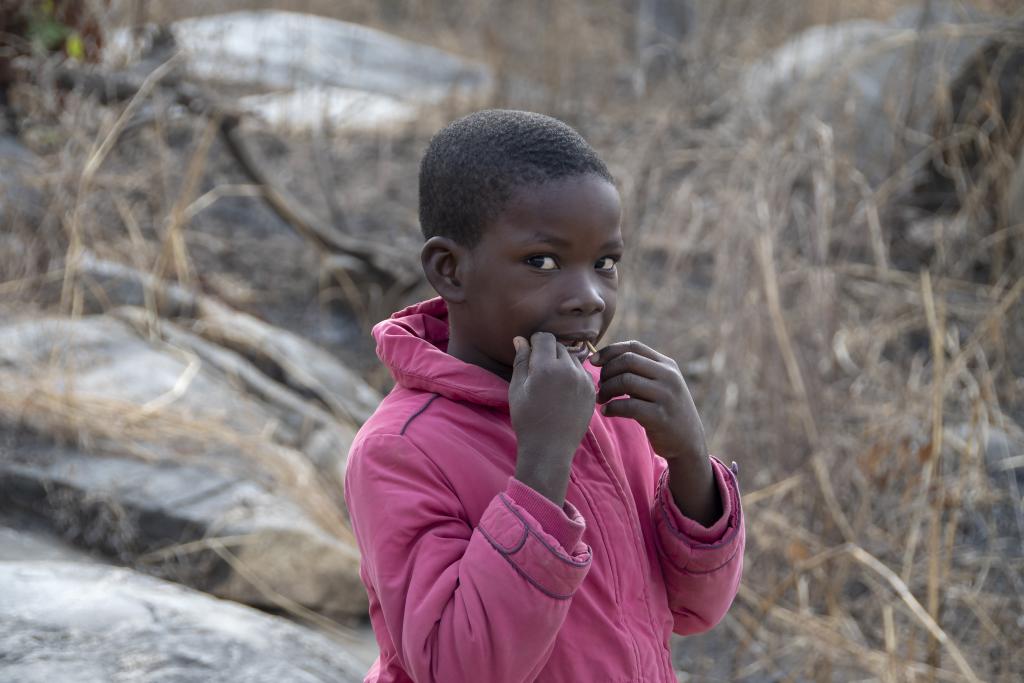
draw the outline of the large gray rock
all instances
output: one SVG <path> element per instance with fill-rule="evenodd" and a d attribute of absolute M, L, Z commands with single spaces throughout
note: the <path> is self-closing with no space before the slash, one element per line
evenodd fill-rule
<path fill-rule="evenodd" d="M 172 405 L 186 415 L 221 423 L 242 434 L 258 434 L 273 422 L 274 414 L 240 392 L 214 370 L 204 366 L 200 360 L 177 348 L 153 344 L 139 337 L 134 330 L 120 321 L 106 316 L 89 316 L 79 319 L 51 318 L 27 319 L 0 327 L 0 368 L 13 378 L 20 377 L 42 388 L 81 397 L 82 401 L 115 401 L 135 406 Z M 180 396 L 172 394 L 176 385 L 181 389 Z"/>
<path fill-rule="evenodd" d="M 357 426 L 366 420 L 380 402 L 381 396 L 348 367 L 314 344 L 300 336 L 233 309 L 210 297 L 194 293 L 178 285 L 164 281 L 121 264 L 97 258 L 86 251 L 74 266 L 75 274 L 85 282 L 83 305 L 88 312 L 103 312 L 112 305 L 139 307 L 146 305 L 148 291 L 160 316 L 168 318 L 180 318 L 197 334 L 239 354 L 258 366 L 271 368 L 278 380 L 289 388 L 324 405 L 337 420 L 349 422 Z"/>
<path fill-rule="evenodd" d="M 13 528 L 20 522 L 0 519 L 0 562 L 27 561 L 72 561 L 88 563 L 96 563 L 95 558 L 51 532 L 34 529 Z"/>
<path fill-rule="evenodd" d="M 250 360 L 234 350 L 222 347 L 195 334 L 184 327 L 169 321 L 153 324 L 152 316 L 142 308 L 122 307 L 111 311 L 113 316 L 131 324 L 140 332 L 147 331 L 173 347 L 195 354 L 209 369 L 232 379 L 236 390 L 242 389 L 248 399 L 260 401 L 262 406 L 272 412 L 278 421 L 274 430 L 274 439 L 289 447 L 297 448 L 329 479 L 340 485 L 343 480 L 347 454 L 355 435 L 357 421 L 348 411 L 339 416 L 328 411 L 320 401 L 310 400 L 290 387 L 270 378 Z M 360 378 L 354 377 L 352 396 L 358 402 L 358 387 L 369 389 Z M 331 359 L 331 366 L 336 367 L 340 365 Z"/>
<path fill-rule="evenodd" d="M 3 162 L 0 166 L 0 181 L 9 177 L 12 173 L 26 170 L 30 171 L 39 170 L 42 161 L 32 152 L 26 148 L 9 135 L 0 134 L 0 158 Z"/>
<path fill-rule="evenodd" d="M 486 94 L 494 82 L 488 68 L 433 47 L 405 40 L 372 28 L 325 17 L 295 12 L 267 10 L 234 12 L 180 20 L 169 27 L 175 41 L 187 58 L 187 67 L 193 76 L 259 91 L 236 99 L 238 105 L 276 125 L 292 128 L 315 128 L 328 121 L 332 127 L 373 128 L 414 120 L 421 104 L 434 104 L 450 94 L 477 97 Z M 130 31 L 122 30 L 111 35 L 111 52 L 130 56 L 136 49 Z"/>
<path fill-rule="evenodd" d="M 366 615 L 366 596 L 358 577 L 358 555 L 353 543 L 323 529 L 304 507 L 266 485 L 219 467 L 215 463 L 153 462 L 85 453 L 76 448 L 49 444 L 30 435 L 7 433 L 0 445 L 0 514 L 44 524 L 70 541 L 146 571 L 187 584 L 219 596 L 268 609 L 295 603 L 323 614 L 344 619 Z"/>
<path fill-rule="evenodd" d="M 1007 222 L 1012 225 L 1019 225 L 1024 224 L 1024 154 L 1022 154 L 1017 167 L 1011 175 L 1006 198 L 1007 205 L 1006 210 Z"/>
<path fill-rule="evenodd" d="M 150 340 L 126 323 L 104 315 L 76 319 L 25 319 L 0 327 L 0 438 L 5 424 L 21 424 L 46 440 L 8 429 L 0 447 L 0 507 L 31 515 L 82 545 L 226 597 L 261 606 L 279 606 L 288 601 L 325 614 L 348 617 L 366 614 L 366 597 L 358 577 L 358 557 L 351 533 L 343 523 L 340 488 L 322 477 L 307 457 L 287 444 L 311 438 L 326 449 L 343 448 L 344 434 L 328 428 L 332 418 L 322 410 L 301 412 L 302 398 L 271 382 L 230 352 L 189 336 L 166 321 L 155 322 Z M 230 537 L 224 548 L 203 542 L 210 537 Z M 264 396 L 245 391 L 246 372 L 252 385 L 264 389 Z M 77 446 L 62 447 L 49 442 L 55 437 Z M 325 428 L 313 432 L 317 419 Z M 290 425 L 290 412 L 299 417 Z"/>
<path fill-rule="evenodd" d="M 402 99 L 431 98 L 444 95 L 454 88 L 485 88 L 491 80 L 487 69 L 433 47 L 408 41 L 368 27 L 310 14 L 268 10 L 248 12 L 244 11 L 182 20 L 170 26 L 176 41 L 189 58 L 190 70 L 205 78 L 255 84 L 272 89 L 290 89 L 299 86 L 330 86 L 381 93 Z"/>
<path fill-rule="evenodd" d="M 9 261 L 16 263 L 24 258 L 29 252 L 25 231 L 14 229 L 23 226 L 36 227 L 45 209 L 42 194 L 32 181 L 32 177 L 41 173 L 43 165 L 38 157 L 10 136 L 0 133 L 0 274 L 4 274 Z M 19 273 L 5 274 L 5 279 L 17 277 Z"/>
<path fill-rule="evenodd" d="M 904 11 L 886 23 L 860 20 L 810 28 L 751 67 L 740 86 L 747 105 L 781 120 L 794 116 L 819 118 L 834 129 L 837 146 L 854 159 L 857 167 L 872 185 L 878 185 L 927 147 L 946 92 L 965 63 L 994 36 L 1007 29 L 1006 21 L 992 20 L 960 3 L 936 2 Z"/>
<path fill-rule="evenodd" d="M 361 681 L 364 668 L 343 645 L 285 620 L 124 569 L 74 563 L 0 563 L 0 681 L 23 683 L 58 683 L 66 681 L 114 681 L 128 683 L 282 683 L 339 683 Z"/>
<path fill-rule="evenodd" d="M 654 85 L 681 67 L 681 48 L 685 39 L 694 32 L 696 17 L 693 0 L 636 0 L 625 5 L 634 17 L 632 42 L 634 63 L 632 77 L 634 92 L 642 97 L 650 86 Z"/>
<path fill-rule="evenodd" d="M 177 323 L 152 317 L 144 309 L 128 307 L 113 311 L 114 316 L 89 316 L 76 320 L 57 318 L 28 319 L 0 327 L 0 368 L 56 391 L 72 391 L 78 396 L 129 403 L 151 412 L 167 404 L 187 418 L 222 424 L 239 435 L 265 435 L 271 442 L 305 453 L 326 475 L 339 483 L 343 474 L 345 457 L 358 426 L 371 414 L 380 396 L 352 371 L 307 340 L 203 297 L 190 302 L 197 320 L 191 327 L 202 331 L 204 337 Z M 90 274 L 85 290 L 102 291 L 104 301 L 145 301 L 144 285 L 104 272 Z M 184 294 L 164 296 L 184 303 Z"/>

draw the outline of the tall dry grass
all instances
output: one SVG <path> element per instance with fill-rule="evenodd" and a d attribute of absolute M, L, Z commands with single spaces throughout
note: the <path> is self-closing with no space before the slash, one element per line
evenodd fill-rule
<path fill-rule="evenodd" d="M 812 118 L 779 121 L 753 115 L 740 126 L 703 128 L 701 102 L 677 108 L 688 90 L 680 83 L 676 99 L 646 113 L 651 128 L 622 163 L 628 170 L 629 226 L 634 232 L 616 336 L 650 338 L 684 362 L 718 453 L 740 460 L 749 534 L 745 583 L 723 629 L 741 645 L 729 655 L 726 680 L 1016 680 L 1024 670 L 1015 654 L 1022 642 L 1024 514 L 1017 470 L 1022 433 L 1024 355 L 1024 227 L 992 220 L 992 195 L 979 204 L 971 193 L 986 182 L 976 174 L 963 187 L 960 211 L 925 224 L 935 231 L 928 247 L 908 247 L 908 223 L 900 218 L 900 193 L 865 189 L 835 130 Z M 716 83 L 730 83 L 728 69 L 693 64 Z M 738 50 L 756 54 L 756 30 Z M 1000 150 L 980 165 L 997 170 Z"/>

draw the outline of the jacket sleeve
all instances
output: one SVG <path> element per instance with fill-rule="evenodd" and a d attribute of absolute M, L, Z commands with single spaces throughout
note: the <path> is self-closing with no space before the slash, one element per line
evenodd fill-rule
<path fill-rule="evenodd" d="M 712 457 L 712 466 L 724 508 L 722 517 L 710 527 L 705 527 L 683 515 L 676 506 L 669 488 L 667 464 L 662 458 L 655 456 L 656 487 L 653 514 L 658 554 L 667 589 L 670 609 L 674 616 L 673 632 L 684 635 L 703 632 L 713 627 L 724 617 L 737 593 L 742 572 L 745 533 L 735 469 L 731 469 Z"/>
<path fill-rule="evenodd" d="M 366 575 L 376 593 L 389 634 L 405 671 L 418 683 L 441 681 L 532 681 L 548 660 L 574 594 L 588 572 L 592 554 L 581 541 L 585 523 L 571 504 L 561 509 L 530 488 L 511 478 L 505 491 L 495 496 L 474 528 L 442 471 L 414 444 L 401 435 L 373 435 L 356 445 L 346 475 L 346 496 Z"/>

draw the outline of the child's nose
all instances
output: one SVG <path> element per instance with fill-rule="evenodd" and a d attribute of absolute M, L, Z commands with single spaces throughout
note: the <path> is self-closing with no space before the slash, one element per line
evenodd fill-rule
<path fill-rule="evenodd" d="M 561 306 L 563 312 L 578 315 L 590 315 L 603 312 L 605 308 L 605 301 L 600 283 L 595 282 L 593 277 L 581 276 L 573 279 Z"/>

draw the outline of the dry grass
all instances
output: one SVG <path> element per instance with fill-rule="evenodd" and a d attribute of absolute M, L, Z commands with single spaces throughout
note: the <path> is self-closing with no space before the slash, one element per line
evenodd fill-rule
<path fill-rule="evenodd" d="M 569 119 L 610 161 L 624 195 L 629 252 L 614 337 L 639 337 L 678 359 L 687 373 L 716 453 L 740 461 L 749 536 L 744 586 L 720 632 L 727 641 L 728 680 L 1016 681 L 1023 675 L 1021 615 L 1024 611 L 1024 514 L 1017 482 L 1020 453 L 997 454 L 999 443 L 1024 444 L 1024 228 L 999 223 L 966 185 L 960 214 L 936 222 L 929 248 L 909 248 L 898 204 L 906 186 L 868 187 L 830 126 L 812 120 L 782 121 L 754 113 L 732 127 L 719 124 L 736 106 L 729 94 L 743 66 L 806 25 L 853 17 L 886 18 L 900 3 L 698 2 L 703 23 L 667 79 L 637 99 L 631 84 L 630 16 L 616 3 L 563 2 L 545 13 L 547 31 L 533 31 L 522 8 L 478 0 L 453 16 L 429 2 L 339 4 L 297 1 L 265 4 L 356 19 L 448 47 L 495 65 L 503 79 L 494 103 L 543 110 Z M 21 311 L 42 307 L 39 278 L 60 277 L 59 261 L 82 247 L 218 294 L 214 271 L 249 284 L 248 299 L 269 317 L 318 295 L 296 287 L 282 261 L 316 264 L 316 252 L 294 241 L 276 262 L 255 259 L 257 240 L 203 229 L 195 198 L 243 181 L 227 169 L 219 142 L 206 139 L 204 121 L 157 118 L 155 124 L 106 151 L 101 143 L 121 112 L 67 96 L 59 109 L 45 90 L 25 94 L 33 139 L 64 162 L 41 181 L 53 201 L 37 231 L 23 231 L 35 258 L 0 263 L 9 308 Z M 415 168 L 434 121 L 373 139 L 336 136 L 327 141 L 327 163 L 342 171 L 332 200 L 344 207 L 351 232 L 415 249 Z M 299 137 L 276 159 L 296 195 L 321 215 L 329 215 L 308 139 Z M 83 296 L 70 281 L 62 302 L 69 315 L 81 313 Z M 699 681 L 701 654 L 679 647 L 681 665 Z M 84 419 L 54 403 L 52 419 L 75 428 Z M 319 292 L 323 299 L 351 300 L 354 289 L 337 285 Z M 1006 2 L 988 4 L 1007 13 L 1021 9 Z M 89 166 L 88 159 L 110 152 L 105 164 Z M 526 76 L 534 85 L 525 93 L 514 84 Z M 379 370 L 368 372 L 372 381 L 387 385 Z"/>

